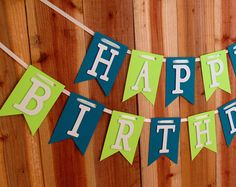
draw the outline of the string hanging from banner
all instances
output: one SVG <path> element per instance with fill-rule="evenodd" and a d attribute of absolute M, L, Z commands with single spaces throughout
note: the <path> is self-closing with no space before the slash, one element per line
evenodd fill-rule
<path fill-rule="evenodd" d="M 47 0 L 39 0 L 43 3 L 55 11 L 62 16 L 76 25 L 91 35 L 94 36 L 95 32 L 91 29 L 78 20 L 74 18 L 58 7 L 52 3 Z M 195 62 L 200 62 L 200 58 L 199 57 L 195 57 Z M 131 54 L 132 52 L 132 50 L 128 49 L 127 54 Z M 166 62 L 166 58 L 164 56 L 163 61 L 164 62 Z M 226 53 L 228 53 L 228 50 L 226 50 Z"/>
<path fill-rule="evenodd" d="M 19 57 L 7 47 L 2 43 L 0 41 L 0 48 L 13 59 L 19 64 L 26 69 L 27 69 L 29 65 Z M 106 109 L 105 107 L 103 112 L 111 115 L 112 114 L 112 110 L 107 108 Z M 63 92 L 65 95 L 70 96 L 71 92 L 69 90 L 65 89 L 64 88 Z M 146 118 L 145 117 L 144 122 L 149 123 L 151 122 L 151 119 L 150 118 Z M 184 123 L 184 122 L 188 122 L 188 118 L 181 118 L 181 122 Z M 218 114 L 218 110 L 214 110 L 215 114 Z"/>

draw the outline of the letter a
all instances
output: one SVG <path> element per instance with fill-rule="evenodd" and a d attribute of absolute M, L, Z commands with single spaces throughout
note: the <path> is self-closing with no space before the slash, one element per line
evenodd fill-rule
<path fill-rule="evenodd" d="M 144 78 L 144 86 L 143 91 L 146 92 L 151 92 L 151 90 L 149 86 L 149 82 L 148 78 L 149 80 L 148 69 L 148 62 L 145 62 L 141 71 L 135 85 L 131 87 L 133 88 L 132 89 L 137 91 L 139 89 L 138 87 L 139 81 L 140 83 L 141 78 Z"/>

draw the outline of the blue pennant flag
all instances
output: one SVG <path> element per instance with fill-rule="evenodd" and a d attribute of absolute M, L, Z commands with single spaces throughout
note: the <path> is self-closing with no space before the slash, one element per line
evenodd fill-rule
<path fill-rule="evenodd" d="M 148 165 L 152 164 L 155 160 L 157 160 L 160 156 L 165 155 L 171 160 L 176 163 L 178 162 L 178 150 L 179 144 L 180 126 L 180 122 L 181 122 L 180 118 L 153 118 L 151 121 L 150 135 L 149 146 L 149 150 Z"/>
<path fill-rule="evenodd" d="M 71 94 L 62 113 L 51 138 L 49 143 L 52 143 L 60 141 L 71 138 L 75 143 L 79 150 L 84 154 L 91 139 L 97 125 L 101 117 L 103 112 L 104 106 L 96 102 L 74 93 Z"/>
<path fill-rule="evenodd" d="M 84 59 L 75 81 L 75 83 L 93 79 L 96 78 L 103 90 L 106 96 L 107 95 L 108 96 L 113 86 L 115 80 L 117 76 L 122 64 L 125 57 L 128 49 L 127 46 L 125 46 L 117 42 L 112 39 L 97 32 L 96 32 L 94 36 L 91 44 Z"/>
<path fill-rule="evenodd" d="M 234 72 L 236 75 L 236 43 L 233 44 L 228 47 L 228 50 L 231 62 L 233 66 Z"/>
<path fill-rule="evenodd" d="M 187 99 L 190 103 L 194 104 L 194 94 L 195 74 L 195 58 L 193 57 L 184 58 L 178 57 L 169 57 L 171 58 L 167 58 L 166 65 L 166 106 L 167 106 L 180 95 Z"/>
<path fill-rule="evenodd" d="M 228 147 L 230 145 L 233 139 L 233 138 L 236 134 L 236 100 L 234 100 L 224 105 L 219 108 L 218 109 L 221 122 L 224 134 L 224 136 Z"/>

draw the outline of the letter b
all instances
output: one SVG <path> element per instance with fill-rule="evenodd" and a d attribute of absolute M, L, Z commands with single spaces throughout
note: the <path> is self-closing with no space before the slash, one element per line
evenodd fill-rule
<path fill-rule="evenodd" d="M 32 87 L 29 90 L 26 95 L 23 99 L 20 104 L 14 104 L 14 107 L 24 113 L 33 116 L 31 115 L 36 115 L 40 112 L 43 107 L 43 102 L 50 98 L 51 94 L 51 90 L 48 85 L 47 85 L 33 77 L 32 76 L 31 80 L 33 83 Z M 32 99 L 33 100 L 36 101 L 36 106 L 32 109 L 27 108 L 27 107 Z M 37 93 L 36 93 L 39 88 L 41 88 L 44 90 L 44 94 L 41 96 L 37 95 Z"/>

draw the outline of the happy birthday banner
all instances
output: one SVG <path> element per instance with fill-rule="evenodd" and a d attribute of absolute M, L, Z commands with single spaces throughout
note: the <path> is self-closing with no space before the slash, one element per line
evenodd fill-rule
<path fill-rule="evenodd" d="M 62 92 L 64 93 L 64 86 L 35 67 L 30 65 L 0 110 L 0 116 L 16 115 L 23 114 L 32 133 L 35 134 L 45 118 L 47 114 Z M 101 117 L 105 110 L 104 105 L 75 93 L 70 93 L 62 113 L 55 128 L 49 143 L 53 143 L 68 139 L 72 139 L 82 154 L 85 154 L 87 148 Z M 144 117 L 118 111 L 112 111 L 112 114 L 101 156 L 101 161 L 112 155 L 119 152 L 125 157 L 130 164 L 132 164 L 145 119 Z M 152 118 L 150 126 L 149 154 L 148 159 L 148 166 L 161 156 L 164 155 L 177 164 L 178 160 L 179 140 L 181 118 Z M 216 152 L 216 136 L 215 111 L 211 111 L 188 117 L 191 154 L 193 160 L 204 146 L 205 147 Z M 233 100 L 218 109 L 226 142 L 229 146 L 236 132 L 236 100 Z M 5 46 L 0 43 L 0 47 L 11 56 Z"/>
<path fill-rule="evenodd" d="M 180 130 L 180 126 L 181 122 L 188 121 L 188 125 L 190 142 L 191 157 L 193 160 L 204 147 L 216 152 L 217 150 L 216 132 L 215 113 L 219 114 L 227 146 L 229 146 L 233 139 L 236 133 L 236 99 L 222 106 L 216 111 L 210 111 L 192 116 L 186 119 L 178 117 L 174 118 L 157 118 L 147 119 L 143 117 L 118 111 L 111 111 L 102 104 L 75 93 L 71 93 L 63 88 L 66 87 L 32 65 L 29 66 L 5 46 L 0 42 L 0 48 L 25 68 L 27 69 L 23 76 L 14 89 L 0 110 L 0 116 L 18 115 L 23 114 L 32 133 L 35 134 L 50 110 L 62 92 L 69 96 L 63 111 L 58 121 L 49 143 L 54 143 L 68 139 L 72 139 L 82 154 L 84 155 L 101 117 L 104 112 L 111 114 L 111 117 L 103 148 L 101 155 L 101 161 L 118 152 L 119 152 L 132 164 L 144 122 L 150 122 L 150 132 L 148 166 L 160 157 L 164 155 L 174 162 L 178 163 L 178 157 Z M 194 105 L 195 62 L 199 59 L 194 57 L 171 57 L 165 58 L 161 55 L 135 50 L 129 51 L 127 47 L 104 35 L 98 32 L 94 33 L 83 25 L 79 26 L 94 36 L 80 69 L 75 79 L 75 83 L 93 79 L 97 79 L 97 81 L 106 95 L 110 93 L 125 57 L 129 53 L 131 54 L 130 63 L 124 92 L 123 101 L 141 92 L 153 105 L 155 103 L 159 80 L 164 60 L 166 65 L 166 107 L 180 95 Z M 219 88 L 230 93 L 230 85 L 227 60 L 227 54 L 228 52 L 235 72 L 236 71 L 236 43 L 228 47 L 228 50 L 224 50 L 200 56 L 206 100 L 210 98 L 217 88 Z M 78 22 L 54 5 L 45 0 L 40 0 L 62 15 L 78 25 Z"/>

